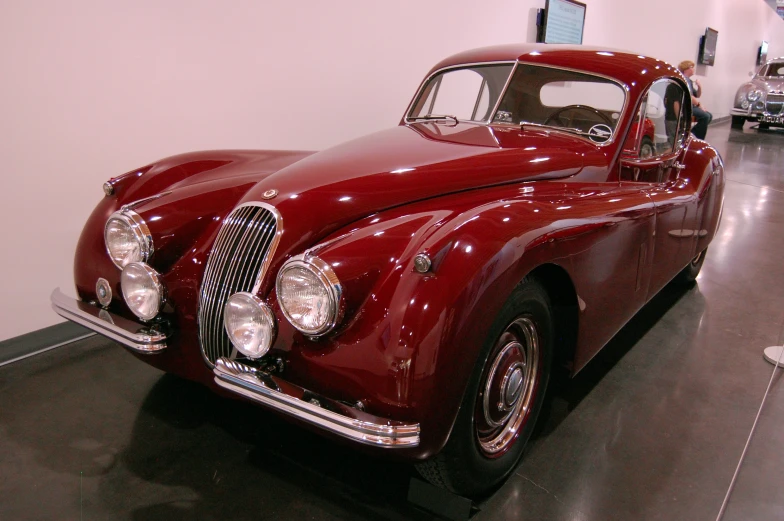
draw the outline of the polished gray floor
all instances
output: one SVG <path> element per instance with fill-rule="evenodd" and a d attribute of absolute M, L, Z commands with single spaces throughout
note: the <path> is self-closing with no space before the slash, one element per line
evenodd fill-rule
<path fill-rule="evenodd" d="M 762 358 L 763 347 L 784 342 L 784 171 L 784 132 L 737 131 L 724 124 L 711 127 L 707 136 L 725 158 L 729 181 L 721 230 L 711 247 L 697 285 L 687 290 L 666 287 L 575 379 L 556 386 L 538 432 L 516 473 L 491 497 L 475 506 L 474 520 L 716 520 L 774 368 Z M 292 426 L 253 406 L 217 397 L 199 386 L 155 371 L 104 338 L 92 337 L 0 368 L 0 519 L 224 520 L 277 519 L 393 520 L 434 518 L 405 501 L 411 472 L 408 466 L 375 459 Z M 727 520 L 760 521 L 784 518 L 784 390 L 778 370 L 723 518 Z"/>

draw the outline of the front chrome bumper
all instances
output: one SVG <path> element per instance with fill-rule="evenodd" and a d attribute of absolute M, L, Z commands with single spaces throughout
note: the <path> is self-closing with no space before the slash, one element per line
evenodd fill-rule
<path fill-rule="evenodd" d="M 406 423 L 378 417 L 342 403 L 315 394 L 303 388 L 256 369 L 225 358 L 218 358 L 214 368 L 215 382 L 221 387 L 244 397 L 348 439 L 373 446 L 394 448 L 417 447 L 420 440 L 420 427 L 418 423 Z M 51 294 L 52 307 L 59 315 L 120 343 L 137 352 L 148 354 L 158 353 L 166 349 L 167 335 L 163 332 L 112 313 L 98 306 L 68 297 L 57 288 Z"/>
<path fill-rule="evenodd" d="M 420 427 L 418 423 L 406 423 L 378 417 L 316 394 L 264 372 L 225 358 L 219 358 L 214 366 L 215 382 L 221 387 L 338 435 L 364 444 L 382 447 L 416 447 L 420 440 Z"/>
<path fill-rule="evenodd" d="M 779 125 L 784 125 L 784 114 L 772 114 L 765 111 L 756 111 L 749 109 L 742 109 L 734 108 L 730 111 L 731 116 L 741 116 L 745 118 L 763 123 L 769 123 Z"/>
<path fill-rule="evenodd" d="M 135 351 L 146 354 L 159 353 L 167 347 L 166 341 L 167 335 L 163 332 L 156 330 L 154 326 L 143 325 L 110 312 L 100 307 L 68 297 L 57 288 L 52 293 L 50 298 L 54 311 L 63 317 L 86 327 L 101 335 L 105 336 L 122 344 Z"/>

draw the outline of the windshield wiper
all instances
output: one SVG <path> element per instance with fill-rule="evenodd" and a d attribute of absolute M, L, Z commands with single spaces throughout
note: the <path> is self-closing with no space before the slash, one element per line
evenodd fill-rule
<path fill-rule="evenodd" d="M 431 114 L 423 116 L 409 118 L 409 120 L 414 121 L 421 121 L 442 120 L 452 120 L 456 124 L 460 123 L 459 122 L 458 118 L 452 115 L 440 115 Z"/>

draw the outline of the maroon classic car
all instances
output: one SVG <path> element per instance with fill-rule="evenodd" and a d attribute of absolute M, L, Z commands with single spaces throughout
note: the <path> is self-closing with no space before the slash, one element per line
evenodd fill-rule
<path fill-rule="evenodd" d="M 51 301 L 57 313 L 120 343 L 145 362 L 258 404 L 328 435 L 414 462 L 424 477 L 461 495 L 478 496 L 498 485 L 516 466 L 537 418 L 551 371 L 561 367 L 577 373 L 646 302 L 671 280 L 694 281 L 719 224 L 725 180 L 722 160 L 714 148 L 689 134 L 690 104 L 683 76 L 667 63 L 641 55 L 579 46 L 510 45 L 467 51 L 441 61 L 426 77 L 398 126 L 320 152 L 245 150 L 195 152 L 164 159 L 110 179 L 78 242 L 74 267 L 76 299 L 54 290 Z"/>

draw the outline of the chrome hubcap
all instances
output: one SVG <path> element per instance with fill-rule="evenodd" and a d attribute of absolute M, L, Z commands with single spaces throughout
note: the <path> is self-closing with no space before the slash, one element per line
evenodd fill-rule
<path fill-rule="evenodd" d="M 475 413 L 475 427 L 477 439 L 483 453 L 489 457 L 497 457 L 505 453 L 513 444 L 530 411 L 538 385 L 540 362 L 538 335 L 533 321 L 527 317 L 521 317 L 512 322 L 501 336 L 492 352 L 480 389 L 480 395 Z"/>

